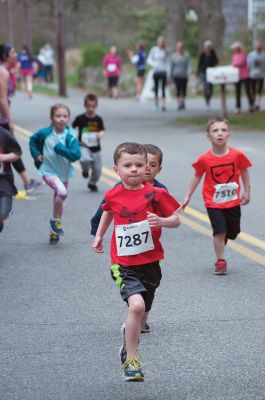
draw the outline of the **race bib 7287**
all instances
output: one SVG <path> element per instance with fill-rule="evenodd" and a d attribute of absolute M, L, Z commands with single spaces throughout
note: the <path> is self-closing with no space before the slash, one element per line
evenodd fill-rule
<path fill-rule="evenodd" d="M 120 225 L 115 225 L 115 234 L 117 250 L 117 254 L 120 256 L 124 256 L 140 254 L 153 249 L 154 247 L 151 231 L 148 221 L 144 220 L 136 223 Z"/>

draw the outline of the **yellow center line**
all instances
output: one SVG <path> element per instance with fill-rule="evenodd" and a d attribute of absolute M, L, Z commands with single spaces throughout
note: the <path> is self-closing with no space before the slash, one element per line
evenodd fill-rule
<path fill-rule="evenodd" d="M 229 241 L 227 246 L 248 258 L 264 266 L 265 266 L 265 257 L 262 255 L 244 246 L 233 241 Z M 204 226 L 182 215 L 181 219 L 184 224 L 194 230 L 202 234 L 212 238 L 212 231 Z M 259 248 L 265 251 L 265 242 L 251 235 L 244 232 L 240 232 L 239 238 L 243 241 Z M 100 180 L 110 186 L 112 186 L 118 181 L 118 177 L 115 172 L 105 167 L 102 168 L 103 175 Z M 191 216 L 196 219 L 205 223 L 210 224 L 209 218 L 206 214 L 187 206 L 185 209 L 185 213 Z M 15 124 L 15 131 L 16 131 L 27 137 L 30 137 L 31 132 Z M 75 163 L 74 166 L 76 169 L 80 170 L 79 164 Z"/>

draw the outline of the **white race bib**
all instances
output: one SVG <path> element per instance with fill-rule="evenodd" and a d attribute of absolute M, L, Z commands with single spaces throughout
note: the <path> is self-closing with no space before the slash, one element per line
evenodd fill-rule
<path fill-rule="evenodd" d="M 82 141 L 89 147 L 97 147 L 98 145 L 98 141 L 97 134 L 94 132 L 83 132 L 82 135 Z"/>
<path fill-rule="evenodd" d="M 154 249 L 154 246 L 150 227 L 148 221 L 144 220 L 133 224 L 117 225 L 115 227 L 115 232 L 117 251 L 118 256 L 126 256 L 140 254 L 148 251 Z"/>
<path fill-rule="evenodd" d="M 215 185 L 215 192 L 213 196 L 213 202 L 218 204 L 227 202 L 238 199 L 238 184 L 235 182 L 228 182 L 230 183 L 223 184 L 219 184 Z"/>
<path fill-rule="evenodd" d="M 117 68 L 116 64 L 112 63 L 111 63 L 107 65 L 107 68 L 108 72 L 113 72 L 117 70 Z"/>

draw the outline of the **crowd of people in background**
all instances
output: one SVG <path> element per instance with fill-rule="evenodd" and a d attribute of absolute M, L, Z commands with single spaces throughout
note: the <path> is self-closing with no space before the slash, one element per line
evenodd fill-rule
<path fill-rule="evenodd" d="M 136 100 L 140 100 L 145 84 L 147 72 L 151 69 L 153 82 L 154 104 L 156 110 L 166 111 L 166 99 L 167 87 L 175 92 L 178 111 L 186 109 L 186 98 L 189 87 L 189 82 L 192 72 L 191 56 L 186 50 L 184 41 L 177 41 L 175 50 L 172 54 L 167 48 L 164 36 L 159 36 L 156 43 L 147 54 L 143 44 L 139 43 L 136 47 L 136 51 L 128 50 L 127 52 L 129 59 L 134 65 L 136 70 L 135 83 L 135 96 Z M 245 51 L 241 42 L 235 41 L 230 45 L 231 55 L 231 65 L 239 69 L 239 81 L 235 83 L 235 115 L 241 112 L 241 89 L 244 85 L 250 112 L 259 111 L 265 76 L 265 52 L 262 43 L 258 41 L 254 43 L 253 50 L 248 53 Z M 199 55 L 196 70 L 193 72 L 201 86 L 207 109 L 210 110 L 212 97 L 214 92 L 214 85 L 207 80 L 207 68 L 218 66 L 220 61 L 213 44 L 212 40 L 205 40 L 201 51 Z M 122 58 L 118 53 L 117 46 L 111 46 L 109 53 L 104 57 L 103 62 L 104 74 L 107 78 L 109 92 L 109 96 L 117 99 L 119 95 L 119 85 L 122 72 Z"/>

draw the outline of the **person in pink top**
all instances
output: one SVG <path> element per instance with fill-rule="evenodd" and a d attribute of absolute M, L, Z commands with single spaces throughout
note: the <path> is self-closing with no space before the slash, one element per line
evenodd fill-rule
<path fill-rule="evenodd" d="M 115 100 L 118 96 L 118 83 L 122 68 L 122 62 L 121 57 L 117 54 L 117 50 L 116 46 L 111 46 L 110 51 L 110 53 L 106 55 L 105 56 L 103 60 L 104 73 L 108 80 L 109 96 L 115 98 Z"/>
<path fill-rule="evenodd" d="M 250 87 L 249 70 L 247 64 L 247 53 L 243 49 L 241 42 L 237 41 L 230 46 L 230 48 L 233 52 L 231 61 L 231 65 L 239 69 L 239 81 L 235 84 L 236 106 L 236 114 L 241 113 L 241 87 L 243 83 L 248 101 L 249 107 L 249 111 L 252 112 L 254 111 L 254 102 L 251 94 Z"/>

